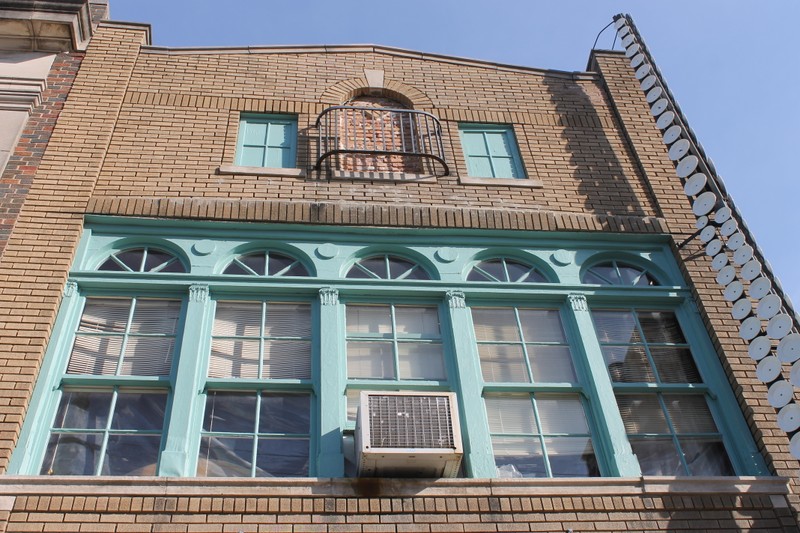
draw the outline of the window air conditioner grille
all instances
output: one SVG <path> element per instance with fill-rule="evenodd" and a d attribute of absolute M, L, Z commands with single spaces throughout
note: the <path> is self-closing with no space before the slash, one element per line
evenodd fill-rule
<path fill-rule="evenodd" d="M 449 398 L 442 396 L 369 395 L 370 446 L 374 448 L 455 448 Z"/>

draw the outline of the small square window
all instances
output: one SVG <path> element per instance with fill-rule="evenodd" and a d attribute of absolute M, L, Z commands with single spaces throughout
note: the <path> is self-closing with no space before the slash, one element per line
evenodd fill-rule
<path fill-rule="evenodd" d="M 526 177 L 521 161 L 517 144 L 512 126 L 508 125 L 476 124 L 461 124 L 459 128 L 462 146 L 467 164 L 468 176 L 478 178 L 499 178 L 522 179 Z"/>
<path fill-rule="evenodd" d="M 297 118 L 290 115 L 266 115 L 244 114 L 241 118 L 237 145 L 236 164 L 240 166 L 276 168 L 294 168 L 296 164 L 297 130 Z"/>

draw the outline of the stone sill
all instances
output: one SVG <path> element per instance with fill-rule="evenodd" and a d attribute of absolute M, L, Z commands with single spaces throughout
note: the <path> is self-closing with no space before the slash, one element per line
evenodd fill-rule
<path fill-rule="evenodd" d="M 226 175 L 257 175 L 271 177 L 299 177 L 304 178 L 306 174 L 305 170 L 300 168 L 278 168 L 256 167 L 229 165 L 221 165 L 216 173 Z"/>
<path fill-rule="evenodd" d="M 340 180 L 379 181 L 377 182 L 405 182 L 434 181 L 438 177 L 435 175 L 384 171 L 341 171 L 335 170 L 330 173 L 331 179 Z"/>
<path fill-rule="evenodd" d="M 525 187 L 530 188 L 543 188 L 543 182 L 540 180 L 528 178 L 479 178 L 463 176 L 458 179 L 461 184 L 468 185 L 495 186 Z"/>
<path fill-rule="evenodd" d="M 642 496 L 667 495 L 765 494 L 780 497 L 775 499 L 785 503 L 783 496 L 789 494 L 788 477 L 671 477 L 540 479 L 446 479 L 424 480 L 367 478 L 188 478 L 150 477 L 16 476 L 0 476 L 0 496 L 47 495 L 61 494 L 103 496 L 111 495 L 206 496 L 244 497 L 248 496 L 345 497 L 462 496 L 478 497 L 501 496 Z"/>

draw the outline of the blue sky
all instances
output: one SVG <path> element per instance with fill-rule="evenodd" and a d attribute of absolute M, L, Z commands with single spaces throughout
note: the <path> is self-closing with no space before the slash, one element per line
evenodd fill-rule
<path fill-rule="evenodd" d="M 800 151 L 800 74 L 797 56 L 800 51 L 800 2 L 795 0 L 677 0 L 657 2 L 626 0 L 496 0 L 487 3 L 470 0 L 407 0 L 403 2 L 302 0 L 287 1 L 225 0 L 110 0 L 111 19 L 152 23 L 155 46 L 227 46 L 293 44 L 378 44 L 520 65 L 563 70 L 583 70 L 596 35 L 619 12 L 631 14 L 681 108 L 715 166 L 786 291 L 800 309 L 800 223 L 800 166 L 794 160 Z M 610 48 L 614 36 L 610 28 L 601 37 L 597 47 Z"/>

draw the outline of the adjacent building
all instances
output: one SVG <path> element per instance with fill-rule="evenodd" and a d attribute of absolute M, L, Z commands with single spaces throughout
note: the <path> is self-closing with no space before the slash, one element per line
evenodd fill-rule
<path fill-rule="evenodd" d="M 796 531 L 798 509 L 799 407 L 793 401 L 800 347 L 796 315 L 676 103 L 629 16 L 614 17 L 624 51 L 592 50 L 586 72 L 544 70 L 377 46 L 167 48 L 151 45 L 148 25 L 107 21 L 104 1 L 13 2 L 0 13 L 0 94 L 3 239 L 0 261 L 0 522 L 7 531 L 658 531 L 674 529 Z"/>

